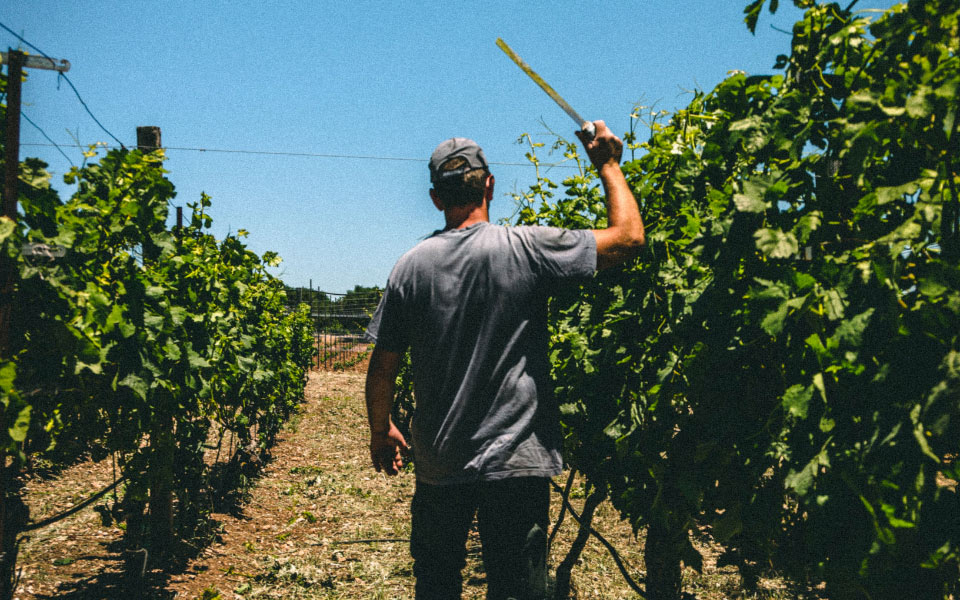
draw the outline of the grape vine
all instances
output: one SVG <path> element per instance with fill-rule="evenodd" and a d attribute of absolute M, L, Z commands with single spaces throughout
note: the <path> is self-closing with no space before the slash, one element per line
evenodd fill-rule
<path fill-rule="evenodd" d="M 566 428 L 568 461 L 603 490 L 636 529 L 646 528 L 647 592 L 650 598 L 677 598 L 681 562 L 698 569 L 702 560 L 690 542 L 690 534 L 705 529 L 726 549 L 721 561 L 737 565 L 749 585 L 767 564 L 803 583 L 825 583 L 831 598 L 948 597 L 960 584 L 960 501 L 956 492 L 960 407 L 960 240 L 958 236 L 957 102 L 960 79 L 957 1 L 939 0 L 901 4 L 877 17 L 835 4 L 795 0 L 806 12 L 793 29 L 792 53 L 777 58 L 778 73 L 758 76 L 735 72 L 708 93 L 696 92 L 689 105 L 664 121 L 662 113 L 635 112 L 651 129 L 646 143 L 627 136 L 639 157 L 623 165 L 647 221 L 649 250 L 636 263 L 554 299 L 552 360 Z M 604 226 L 604 211 L 593 171 L 586 169 L 558 185 L 544 178 L 519 200 L 516 222 L 578 227 Z M 748 26 L 755 27 L 764 1 L 747 6 Z M 575 145 L 560 140 L 554 148 L 579 161 Z"/>
<path fill-rule="evenodd" d="M 215 497 L 204 453 L 211 431 L 230 432 L 242 451 L 255 454 L 270 446 L 283 421 L 300 403 L 312 354 L 312 326 L 306 305 L 286 311 L 284 285 L 265 270 L 280 261 L 273 252 L 259 257 L 244 246 L 244 230 L 218 241 L 209 233 L 211 200 L 205 195 L 191 205 L 188 222 L 175 232 L 167 228 L 168 205 L 175 192 L 162 167 L 163 152 L 112 150 L 95 162 L 74 168 L 64 177 L 77 191 L 64 202 L 53 189 L 43 163 L 33 158 L 22 162 L 20 172 L 20 221 L 0 217 L 0 252 L 16 271 L 9 353 L 0 362 L 3 425 L 0 429 L 0 448 L 15 459 L 7 474 L 4 579 L 12 577 L 16 534 L 28 524 L 28 508 L 17 503 L 16 476 L 31 460 L 51 456 L 67 447 L 99 460 L 110 454 L 116 455 L 125 483 L 124 513 L 128 548 L 133 554 L 147 548 L 151 557 L 166 555 L 203 520 Z M 50 260 L 24 250 L 40 246 L 63 256 Z M 149 501 L 149 520 L 143 513 Z"/>

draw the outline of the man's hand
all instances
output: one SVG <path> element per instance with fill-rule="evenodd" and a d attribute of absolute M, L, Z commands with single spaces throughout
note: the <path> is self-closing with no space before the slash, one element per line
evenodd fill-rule
<path fill-rule="evenodd" d="M 619 264 L 636 256 L 645 244 L 645 229 L 639 212 L 637 203 L 619 165 L 624 143 L 599 119 L 593 122 L 596 132 L 595 137 L 589 140 L 582 131 L 576 132 L 597 171 L 605 191 L 606 196 L 608 227 L 601 230 L 594 230 L 597 244 L 597 269 L 601 270 Z"/>
<path fill-rule="evenodd" d="M 396 475 L 402 466 L 401 451 L 407 451 L 408 447 L 403 436 L 392 422 L 390 415 L 394 396 L 395 384 L 402 356 L 396 352 L 385 351 L 379 346 L 375 346 L 371 356 L 366 382 L 366 401 L 368 413 L 368 421 L 371 433 L 370 449 L 373 466 L 378 472 L 382 470 L 391 475 Z"/>
<path fill-rule="evenodd" d="M 389 429 L 385 432 L 371 432 L 370 452 L 373 465 L 377 472 L 383 471 L 390 475 L 396 475 L 403 466 L 402 453 L 409 449 L 403 436 L 391 421 Z"/>
<path fill-rule="evenodd" d="M 618 167 L 622 156 L 623 143 L 605 124 L 603 120 L 593 121 L 596 131 L 595 136 L 591 139 L 586 138 L 582 130 L 577 131 L 576 134 L 583 144 L 589 158 L 598 171 L 602 171 L 603 167 L 612 165 Z"/>

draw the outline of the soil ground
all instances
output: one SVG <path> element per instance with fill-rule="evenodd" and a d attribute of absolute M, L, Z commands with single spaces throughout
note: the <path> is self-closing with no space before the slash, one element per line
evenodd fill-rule
<path fill-rule="evenodd" d="M 122 585 L 120 553 L 121 528 L 100 515 L 113 501 L 106 499 L 48 527 L 31 532 L 22 545 L 18 564 L 22 570 L 16 597 L 22 600 L 58 598 L 93 599 L 140 597 L 174 599 L 404 599 L 413 598 L 412 562 L 408 554 L 409 507 L 414 485 L 412 472 L 388 478 L 369 467 L 363 388 L 365 363 L 343 372 L 311 371 L 302 408 L 284 429 L 259 476 L 250 482 L 236 514 L 213 514 L 216 535 L 214 542 L 198 547 L 177 565 L 161 571 L 147 561 L 147 579 L 153 591 L 132 593 Z M 98 463 L 82 462 L 49 479 L 29 481 L 23 491 L 34 521 L 60 513 L 110 484 L 114 477 L 110 459 Z M 684 571 L 684 587 L 688 597 L 709 600 L 741 598 L 799 598 L 816 596 L 786 589 L 780 580 L 763 580 L 759 590 L 745 594 L 733 569 L 715 567 L 716 549 L 707 543 L 697 544 L 705 557 L 704 573 Z M 637 598 L 600 542 L 592 537 L 572 574 L 576 599 Z M 593 525 L 620 553 L 635 580 L 643 577 L 642 543 L 607 502 L 598 509 Z M 486 587 L 476 532 L 469 538 L 464 598 L 483 598 Z M 556 568 L 576 535 L 576 523 L 568 516 L 554 543 L 549 563 Z M 583 503 L 583 489 L 575 485 L 572 500 L 578 511 Z M 560 503 L 555 493 L 551 508 L 555 520 Z"/>

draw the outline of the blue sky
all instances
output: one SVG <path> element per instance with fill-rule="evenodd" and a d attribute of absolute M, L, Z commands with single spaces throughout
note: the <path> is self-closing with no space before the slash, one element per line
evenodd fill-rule
<path fill-rule="evenodd" d="M 252 251 L 277 250 L 285 261 L 274 273 L 291 285 L 312 285 L 328 292 L 342 292 L 356 285 L 384 285 L 395 259 L 443 222 L 428 198 L 427 158 L 438 143 L 452 136 L 472 137 L 483 147 L 498 181 L 491 220 L 507 217 L 514 211 L 509 191 L 525 189 L 536 180 L 516 140 L 525 132 L 549 144 L 549 129 L 572 137 L 574 123 L 494 45 L 501 36 L 587 119 L 604 119 L 618 135 L 628 130 L 630 113 L 637 102 L 669 110 L 685 105 L 691 88 L 710 89 L 733 68 L 756 74 L 771 72 L 776 55 L 788 51 L 789 36 L 772 28 L 790 29 L 799 12 L 785 5 L 774 15 L 764 12 L 755 36 L 748 32 L 741 17 L 746 0 L 633 0 L 589 2 L 258 2 L 6 0 L 0 7 L 0 21 L 49 55 L 71 61 L 70 78 L 102 125 L 128 146 L 135 146 L 137 125 L 159 125 L 168 151 L 167 170 L 179 193 L 173 203 L 186 206 L 204 192 L 212 196 L 215 236 L 246 228 Z M 23 112 L 61 146 L 75 164 L 84 160 L 76 143 L 114 142 L 86 113 L 73 92 L 50 71 L 31 71 L 23 92 Z M 38 156 L 50 164 L 55 186 L 64 196 L 71 191 L 61 180 L 71 163 L 46 141 L 40 131 L 23 121 L 21 157 Z M 17 38 L 0 29 L 0 47 L 19 47 Z M 857 8 L 887 8 L 893 1 L 861 0 Z M 570 171 L 558 168 L 546 173 L 557 181 Z M 265 153 L 299 153 L 325 156 L 295 156 Z"/>

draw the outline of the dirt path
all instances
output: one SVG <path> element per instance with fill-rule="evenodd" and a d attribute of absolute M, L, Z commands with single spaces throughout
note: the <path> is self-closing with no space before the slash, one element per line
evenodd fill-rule
<path fill-rule="evenodd" d="M 413 583 L 407 540 L 409 536 L 409 505 L 415 480 L 410 472 L 389 479 L 368 467 L 366 422 L 362 396 L 364 372 L 360 365 L 349 372 L 312 372 L 306 390 L 306 401 L 301 410 L 284 429 L 261 475 L 252 482 L 238 515 L 212 514 L 219 525 L 219 537 L 174 572 L 150 574 L 159 587 L 149 598 L 201 600 L 318 599 L 412 599 Z M 37 532 L 23 545 L 20 563 L 23 573 L 17 597 L 23 600 L 55 598 L 130 598 L 120 584 L 119 541 L 123 532 L 114 524 L 104 524 L 94 508 L 86 508 L 68 519 Z M 57 513 L 109 484 L 113 477 L 109 461 L 81 464 L 66 471 L 57 480 L 31 483 L 26 491 L 36 519 Z M 573 573 L 577 599 L 635 598 L 601 543 L 591 539 Z M 594 523 L 632 566 L 633 577 L 642 577 L 641 545 L 607 502 L 598 510 Z M 704 577 L 688 571 L 685 588 L 703 600 L 750 597 L 738 590 L 739 579 L 728 570 L 711 569 Z M 482 598 L 486 590 L 476 534 L 471 534 L 463 598 Z M 551 565 L 559 565 L 576 532 L 569 517 L 554 544 Z M 572 503 L 581 507 L 583 493 L 575 491 Z M 559 503 L 555 494 L 551 509 L 555 519 Z M 789 597 L 773 592 L 758 597 L 770 598 Z M 711 568 L 709 548 L 704 548 Z"/>
<path fill-rule="evenodd" d="M 242 518 L 214 515 L 223 524 L 222 543 L 212 545 L 185 575 L 175 577 L 168 586 L 180 598 L 198 598 L 207 590 L 218 590 L 226 599 L 240 594 L 245 598 L 321 598 L 326 597 L 403 598 L 404 575 L 409 573 L 405 542 L 356 543 L 365 539 L 405 539 L 409 534 L 403 517 L 412 493 L 413 475 L 408 473 L 389 480 L 366 466 L 366 421 L 362 400 L 363 373 L 313 372 L 306 391 L 307 403 L 286 429 L 272 453 L 272 458 L 250 493 Z"/>

